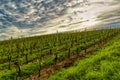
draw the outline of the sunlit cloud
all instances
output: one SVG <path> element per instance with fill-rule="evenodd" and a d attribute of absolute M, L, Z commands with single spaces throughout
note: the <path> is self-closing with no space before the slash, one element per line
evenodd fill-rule
<path fill-rule="evenodd" d="M 46 0 L 22 0 L 10 0 L 6 1 L 2 0 L 0 3 L 0 39 L 8 39 L 12 36 L 16 38 L 19 37 L 33 36 L 40 35 L 48 34 L 52 33 L 56 33 L 57 31 L 62 32 L 82 29 L 86 27 L 91 28 L 94 26 L 98 27 L 104 25 L 118 24 L 119 26 L 120 18 L 120 10 L 119 12 L 120 6 L 120 0 Z"/>

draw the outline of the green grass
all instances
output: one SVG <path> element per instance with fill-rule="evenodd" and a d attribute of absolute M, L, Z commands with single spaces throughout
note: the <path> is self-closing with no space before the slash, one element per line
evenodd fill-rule
<path fill-rule="evenodd" d="M 92 55 L 87 55 L 84 59 L 80 60 L 78 60 L 73 64 L 75 65 L 66 69 L 64 69 L 64 68 L 54 74 L 49 78 L 47 79 L 42 79 L 45 80 L 120 80 L 120 36 L 119 34 L 116 38 L 110 41 L 101 48 L 102 49 L 98 48 Z"/>
<path fill-rule="evenodd" d="M 18 61 L 21 68 L 22 76 L 18 78 L 27 78 L 31 75 L 39 71 L 39 58 L 43 58 L 40 60 L 41 63 L 41 60 L 43 64 L 41 64 L 42 68 L 52 65 L 55 63 L 56 63 L 55 56 L 55 52 L 59 52 L 57 53 L 58 59 L 57 57 L 57 62 L 61 61 L 64 59 L 68 58 L 68 48 L 70 48 L 70 54 L 76 53 L 76 51 L 79 47 L 79 51 L 83 50 L 83 48 L 88 48 L 93 45 L 99 42 L 101 42 L 102 39 L 105 39 L 116 34 L 118 34 L 119 29 L 107 30 L 108 29 L 104 30 L 100 30 L 92 31 L 81 32 L 69 33 L 49 35 L 42 36 L 38 37 L 26 38 L 21 39 L 11 40 L 0 42 L 0 80 L 14 80 L 18 74 L 17 74 L 16 70 L 17 68 L 14 63 L 14 62 Z M 8 56 L 12 56 L 11 65 L 11 70 L 8 70 Z M 25 55 L 26 53 L 28 57 L 28 64 L 26 64 L 26 60 Z M 52 53 L 50 53 L 50 51 L 52 48 Z M 67 80 L 68 79 L 70 78 L 66 76 Z M 59 40 L 57 40 L 57 37 L 59 37 Z M 69 71 L 67 72 L 73 72 L 71 71 L 73 70 Z M 75 75 L 75 71 L 74 69 L 74 73 Z M 86 33 L 86 38 L 85 36 Z M 75 63 L 78 64 L 77 62 Z M 78 65 L 74 65 L 76 66 Z M 63 50 L 64 49 L 66 50 Z M 63 78 L 64 80 L 64 77 Z"/>

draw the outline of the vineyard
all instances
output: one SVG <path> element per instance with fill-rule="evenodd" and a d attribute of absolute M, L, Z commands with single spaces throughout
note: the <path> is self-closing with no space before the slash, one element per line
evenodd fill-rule
<path fill-rule="evenodd" d="M 44 77 L 42 71 L 46 69 L 44 68 L 49 68 L 50 66 L 57 65 L 57 63 L 59 63 L 67 59 L 71 59 L 75 54 L 77 57 L 82 56 L 81 53 L 82 51 L 85 55 L 87 53 L 87 49 L 88 49 L 93 46 L 94 46 L 95 48 L 96 44 L 102 43 L 102 42 L 115 36 L 120 33 L 120 29 L 104 29 L 102 30 L 97 30 L 89 31 L 85 30 L 81 32 L 73 32 L 59 33 L 46 35 L 33 37 L 16 39 L 12 39 L 12 36 L 10 40 L 1 41 L 0 44 L 0 80 L 21 80 L 28 79 L 32 76 L 37 75 L 37 78 L 41 79 Z M 51 75 L 47 75 L 48 78 Z M 69 66 L 68 64 L 67 66 Z M 64 65 L 63 67 L 65 67 Z"/>
<path fill-rule="evenodd" d="M 79 60 L 75 61 L 73 65 L 67 68 L 64 68 L 55 73 L 48 78 L 41 79 L 44 80 L 120 80 L 120 35 L 116 35 L 116 37 L 115 37 L 111 40 L 105 44 L 100 48 L 96 49 L 92 54 L 86 56 L 82 59 L 77 59 Z M 39 80 L 41 80 L 40 78 Z"/>

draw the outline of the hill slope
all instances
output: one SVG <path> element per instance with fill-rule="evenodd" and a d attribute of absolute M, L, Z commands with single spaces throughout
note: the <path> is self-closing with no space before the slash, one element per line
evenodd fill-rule
<path fill-rule="evenodd" d="M 119 43 L 120 37 L 120 35 L 117 36 L 117 37 L 109 42 L 100 49 L 99 49 L 91 55 L 86 56 L 86 58 L 85 59 L 76 61 L 76 62 L 73 67 L 71 67 L 67 69 L 63 69 L 57 73 L 54 73 L 56 74 L 52 76 L 48 79 L 46 80 L 119 80 L 120 78 L 120 51 L 119 53 L 120 49 L 120 41 Z"/>

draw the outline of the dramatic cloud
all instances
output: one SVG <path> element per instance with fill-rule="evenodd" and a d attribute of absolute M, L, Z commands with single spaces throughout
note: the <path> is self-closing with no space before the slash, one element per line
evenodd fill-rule
<path fill-rule="evenodd" d="M 28 36 L 41 35 L 45 34 L 54 33 L 58 30 L 60 32 L 68 31 L 73 30 L 78 30 L 82 28 L 89 27 L 89 28 L 94 26 L 99 27 L 106 26 L 109 24 L 113 26 L 115 26 L 112 24 L 120 25 L 119 23 L 120 21 L 120 0 L 1 0 L 0 3 L 0 38 L 1 40 L 8 39 L 12 36 L 13 37 L 23 37 Z"/>

